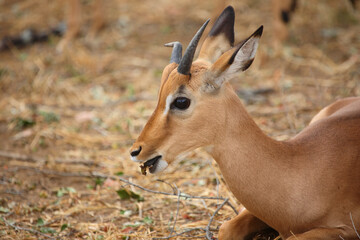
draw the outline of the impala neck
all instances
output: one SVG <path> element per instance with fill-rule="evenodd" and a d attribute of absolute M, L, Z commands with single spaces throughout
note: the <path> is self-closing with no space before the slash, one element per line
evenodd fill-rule
<path fill-rule="evenodd" d="M 276 141 L 265 135 L 255 123 L 246 111 L 233 90 L 226 93 L 227 99 L 223 100 L 227 110 L 224 127 L 220 133 L 218 133 L 219 138 L 212 151 L 211 154 L 217 162 L 226 181 L 229 187 L 233 193 L 244 206 L 256 216 L 264 220 L 271 217 L 274 212 L 279 216 L 281 209 L 275 209 L 281 207 L 287 208 L 282 205 L 284 194 L 291 190 L 286 182 L 282 182 L 286 173 L 284 166 L 288 169 L 292 153 L 291 147 L 286 143 Z M 262 215 L 258 215 L 261 211 Z"/>

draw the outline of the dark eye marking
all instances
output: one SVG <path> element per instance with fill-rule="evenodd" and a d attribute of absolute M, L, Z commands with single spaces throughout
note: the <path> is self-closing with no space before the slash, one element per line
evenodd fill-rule
<path fill-rule="evenodd" d="M 186 109 L 190 106 L 191 100 L 185 97 L 177 97 L 171 104 L 170 108 L 173 109 L 185 110 Z"/>
<path fill-rule="evenodd" d="M 178 90 L 178 93 L 181 94 L 185 93 L 185 86 L 183 85 L 181 85 Z"/>

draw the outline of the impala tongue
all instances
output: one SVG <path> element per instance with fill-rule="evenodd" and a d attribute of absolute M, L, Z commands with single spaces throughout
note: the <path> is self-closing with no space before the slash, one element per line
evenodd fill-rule
<path fill-rule="evenodd" d="M 144 163 L 144 167 L 149 167 L 150 174 L 151 173 L 153 173 L 156 169 L 158 161 L 161 159 L 161 156 L 157 156 L 149 160 Z"/>

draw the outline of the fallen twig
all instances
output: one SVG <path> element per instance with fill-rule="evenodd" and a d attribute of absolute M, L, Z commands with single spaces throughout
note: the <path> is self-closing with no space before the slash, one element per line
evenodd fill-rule
<path fill-rule="evenodd" d="M 50 236 L 39 231 L 33 229 L 25 228 L 17 226 L 13 223 L 11 223 L 4 218 L 5 217 L 0 217 L 0 221 L 1 220 L 8 226 L 12 227 L 14 230 L 19 231 L 25 231 L 35 234 L 40 235 L 48 239 L 58 239 L 58 238 Z"/>
<path fill-rule="evenodd" d="M 127 184 L 138 188 L 145 191 L 156 194 L 160 194 L 170 196 L 179 196 L 175 193 L 173 193 L 158 191 L 146 188 L 134 183 L 130 182 L 130 181 L 118 176 L 108 175 L 93 171 L 93 172 L 86 173 L 82 172 L 75 173 L 69 172 L 61 172 L 53 171 L 49 170 L 39 169 L 32 167 L 24 166 L 20 166 L 22 167 L 17 167 L 17 170 L 22 169 L 30 169 L 37 172 L 49 175 L 55 175 L 69 177 L 81 177 L 90 178 L 95 177 L 102 178 L 106 179 L 107 178 L 114 180 L 118 180 Z M 197 199 L 218 200 L 224 200 L 227 198 L 219 197 L 195 196 L 192 196 L 184 193 L 180 193 L 180 197 L 182 197 L 186 199 Z M 235 209 L 236 208 L 232 206 L 231 203 L 227 203 L 234 211 Z"/>
<path fill-rule="evenodd" d="M 176 194 L 177 194 L 177 188 L 176 188 L 169 183 L 163 180 L 159 179 L 156 180 L 156 181 L 164 183 L 171 187 L 173 189 L 173 193 Z"/>
<path fill-rule="evenodd" d="M 200 230 L 205 231 L 205 228 L 197 227 L 199 228 L 195 228 L 187 229 L 179 233 L 172 235 L 170 235 L 166 237 L 160 237 L 152 238 L 153 240 L 162 239 L 169 239 L 173 237 L 180 236 L 189 232 L 196 231 L 196 230 Z"/>
<path fill-rule="evenodd" d="M 213 238 L 212 234 L 213 235 L 210 231 L 210 227 L 213 220 L 215 216 L 218 212 L 229 200 L 227 197 L 222 204 L 218 206 L 218 207 L 215 211 L 211 217 L 207 226 L 205 229 L 206 233 L 206 237 L 208 240 L 212 240 L 213 239 L 212 236 Z"/>
<path fill-rule="evenodd" d="M 8 190 L 1 191 L 0 193 L 5 194 L 18 195 L 22 195 L 22 193 L 23 192 L 10 189 L 6 189 Z"/>
<path fill-rule="evenodd" d="M 230 207 L 231 209 L 232 207 L 232 209 L 237 216 L 239 213 L 233 205 L 232 205 L 229 201 L 225 203 Z"/>
<path fill-rule="evenodd" d="M 35 156 L 26 155 L 17 153 L 2 151 L 0 149 L 0 157 L 15 159 L 19 161 L 27 162 L 40 163 L 45 163 L 49 161 L 49 160 L 46 159 L 41 157 Z M 97 163 L 85 161 L 80 159 L 79 160 L 71 159 L 73 160 L 65 161 L 67 160 L 57 158 L 57 159 L 52 160 L 57 164 L 70 164 L 77 165 L 92 166 L 101 167 L 102 165 Z"/>
<path fill-rule="evenodd" d="M 89 178 L 93 177 L 102 178 L 107 178 L 115 180 L 118 180 L 127 184 L 138 188 L 145 191 L 156 194 L 160 194 L 170 196 L 177 196 L 178 200 L 177 205 L 176 217 L 175 215 L 173 226 L 169 236 L 165 237 L 153 238 L 154 239 L 169 239 L 173 237 L 179 236 L 191 231 L 197 230 L 201 230 L 205 231 L 207 239 L 212 240 L 212 234 L 210 231 L 210 227 L 213 220 L 215 216 L 224 205 L 230 206 L 237 215 L 238 212 L 233 205 L 229 202 L 229 198 L 217 197 L 195 196 L 188 195 L 183 193 L 175 186 L 177 193 L 173 193 L 158 191 L 146 188 L 131 182 L 130 181 L 118 176 L 112 176 L 96 172 L 83 173 L 60 172 L 48 170 L 43 170 L 31 167 L 27 167 L 21 166 L 23 167 L 17 167 L 17 169 L 29 169 L 45 174 L 52 175 L 56 175 L 70 177 L 84 177 Z M 181 196 L 187 199 L 198 199 L 219 200 L 223 200 L 223 203 L 220 205 L 218 207 L 212 215 L 206 228 L 198 228 L 188 229 L 182 232 L 173 234 L 175 231 L 175 224 L 176 224 L 179 211 L 180 200 Z"/>
<path fill-rule="evenodd" d="M 350 214 L 350 220 L 351 218 L 352 225 L 356 234 L 359 239 L 360 239 L 360 234 L 358 233 L 353 220 L 351 212 L 350 212 L 349 216 Z"/>
<path fill-rule="evenodd" d="M 180 201 L 180 197 L 181 193 L 179 189 L 178 189 L 176 185 L 175 186 L 177 190 L 178 199 L 177 200 L 177 209 L 176 214 L 174 220 L 173 226 L 171 230 L 170 235 L 171 235 L 175 232 L 176 234 L 175 230 L 175 226 L 177 221 L 179 211 Z"/>

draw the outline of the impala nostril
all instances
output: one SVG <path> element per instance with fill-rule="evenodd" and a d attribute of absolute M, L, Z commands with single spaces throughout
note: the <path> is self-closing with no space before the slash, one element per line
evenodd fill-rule
<path fill-rule="evenodd" d="M 142 148 L 140 145 L 138 149 L 133 151 L 130 153 L 132 157 L 138 156 L 142 149 Z"/>

